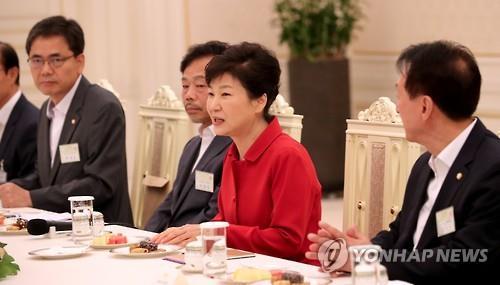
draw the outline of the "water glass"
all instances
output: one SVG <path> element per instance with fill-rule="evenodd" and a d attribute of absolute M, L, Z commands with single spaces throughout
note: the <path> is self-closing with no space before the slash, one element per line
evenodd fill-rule
<path fill-rule="evenodd" d="M 92 236 L 93 217 L 93 204 L 94 196 L 72 196 L 67 199 L 70 201 L 70 206 L 72 218 L 72 234 L 74 239 L 86 238 Z"/>
<path fill-rule="evenodd" d="M 216 275 L 225 274 L 227 269 L 227 264 L 226 229 L 230 225 L 226 222 L 208 222 L 200 224 L 202 240 L 203 269 L 204 275 L 211 276 Z"/>

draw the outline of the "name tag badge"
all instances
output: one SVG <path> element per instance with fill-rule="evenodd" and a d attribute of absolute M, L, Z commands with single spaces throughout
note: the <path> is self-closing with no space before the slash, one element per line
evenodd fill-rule
<path fill-rule="evenodd" d="M 438 236 L 439 237 L 455 232 L 455 228 L 454 213 L 453 206 L 446 208 L 437 212 L 436 213 L 437 234 Z"/>
<path fill-rule="evenodd" d="M 214 174 L 212 173 L 196 170 L 195 173 L 195 189 L 198 190 L 213 193 L 214 189 Z"/>
<path fill-rule="evenodd" d="M 59 148 L 61 164 L 64 164 L 74 162 L 79 162 L 80 160 L 80 156 L 79 152 L 78 143 L 74 143 L 72 144 L 60 145 Z"/>

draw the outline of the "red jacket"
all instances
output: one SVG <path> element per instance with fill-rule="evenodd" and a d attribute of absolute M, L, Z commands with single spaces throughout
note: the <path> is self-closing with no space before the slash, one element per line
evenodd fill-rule
<path fill-rule="evenodd" d="M 318 223 L 321 217 L 321 186 L 318 180 L 314 166 L 307 152 L 303 146 L 287 135 L 283 133 L 277 119 L 275 117 L 268 126 L 248 150 L 243 160 L 239 160 L 239 155 L 236 145 L 232 144 L 224 161 L 222 179 L 218 203 L 220 213 L 213 219 L 227 221 L 230 225 L 227 231 L 227 242 L 230 247 L 302 262 L 314 263 L 304 257 L 310 243 L 306 237 L 308 233 L 315 233 L 319 230 Z"/>

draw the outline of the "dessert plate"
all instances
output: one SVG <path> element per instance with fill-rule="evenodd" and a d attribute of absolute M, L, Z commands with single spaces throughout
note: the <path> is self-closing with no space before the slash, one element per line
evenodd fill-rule
<path fill-rule="evenodd" d="M 181 249 L 181 247 L 173 245 L 162 244 L 158 245 L 158 249 L 155 251 L 150 252 L 146 253 L 130 253 L 130 247 L 122 247 L 111 249 L 110 252 L 116 256 L 120 256 L 134 258 L 144 258 L 161 257 L 165 256 L 170 253 L 172 253 L 180 249 Z"/>
<path fill-rule="evenodd" d="M 1 227 L 0 228 L 0 235 L 28 235 L 28 232 L 26 228 L 19 230 L 7 230 L 7 227 L 5 226 Z"/>
<path fill-rule="evenodd" d="M 44 248 L 31 251 L 27 254 L 37 257 L 48 259 L 58 259 L 71 258 L 81 256 L 88 252 L 88 246 L 56 246 L 54 247 Z"/>

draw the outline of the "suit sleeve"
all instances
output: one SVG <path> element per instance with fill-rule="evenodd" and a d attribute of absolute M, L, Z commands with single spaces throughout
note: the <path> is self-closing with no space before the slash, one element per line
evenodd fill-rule
<path fill-rule="evenodd" d="M 406 253 L 407 262 L 383 262 L 391 279 L 402 280 L 422 284 L 433 284 L 438 280 L 442 280 L 444 284 L 450 282 L 450 276 L 463 281 L 473 275 L 476 281 L 481 280 L 483 274 L 491 274 L 497 270 L 500 262 L 499 254 L 500 242 L 500 164 L 489 170 L 482 178 L 474 181 L 474 195 L 469 197 L 466 209 L 460 209 L 468 212 L 463 223 L 457 224 L 457 230 L 442 246 L 416 251 L 421 260 L 412 261 Z M 456 262 L 447 262 L 439 261 L 439 256 L 443 260 L 442 253 L 447 252 L 458 252 L 462 259 L 464 253 L 478 256 L 476 262 L 465 262 L 465 258 Z M 425 261 L 421 262 L 423 255 L 430 256 Z"/>
<path fill-rule="evenodd" d="M 28 190 L 33 189 L 40 188 L 41 186 L 39 182 L 39 177 L 37 171 L 35 171 L 30 174 L 22 178 L 16 179 L 9 181 L 10 182 L 15 184 L 24 189 Z"/>
<path fill-rule="evenodd" d="M 94 196 L 94 206 L 99 207 L 109 202 L 113 197 L 116 191 L 121 191 L 124 189 L 117 189 L 122 185 L 127 185 L 126 178 L 126 158 L 124 157 L 125 139 L 125 119 L 123 111 L 118 102 L 108 102 L 95 112 L 96 116 L 91 122 L 89 126 L 79 126 L 88 128 L 88 133 L 89 138 L 86 145 L 80 147 L 86 147 L 88 151 L 88 156 L 83 165 L 83 172 L 80 178 L 74 179 L 67 183 L 54 185 L 30 191 L 33 207 L 55 211 L 68 210 L 70 205 L 67 200 L 67 196 L 88 195 Z"/>
<path fill-rule="evenodd" d="M 383 230 L 381 231 L 371 240 L 373 244 L 377 244 L 377 245 L 381 246 L 382 249 L 388 249 L 393 248 L 394 244 L 398 240 L 400 223 L 401 213 L 400 211 L 397 216 L 395 220 L 389 225 L 389 230 Z"/>
<path fill-rule="evenodd" d="M 309 228 L 309 221 L 314 210 L 312 206 L 322 207 L 314 202 L 319 200 L 319 185 L 308 162 L 301 153 L 291 152 L 284 152 L 275 160 L 274 171 L 266 175 L 272 175 L 271 196 L 273 203 L 272 217 L 269 227 L 250 226 L 230 224 L 227 233 L 228 242 L 232 247 L 284 258 L 296 258 L 302 255 L 301 248 Z"/>
<path fill-rule="evenodd" d="M 34 172 L 35 167 L 37 146 L 36 147 L 37 126 L 37 122 L 33 120 L 27 127 L 23 136 L 23 140 L 21 140 L 22 144 L 19 147 L 20 150 L 18 158 L 20 162 L 20 167 L 16 176 L 21 178 L 26 176 Z"/>
<path fill-rule="evenodd" d="M 168 223 L 172 217 L 172 201 L 173 191 L 171 191 L 166 198 L 159 206 L 155 211 L 149 220 L 146 226 L 145 225 L 145 230 L 155 232 L 159 232 L 163 231 Z"/>

